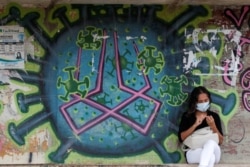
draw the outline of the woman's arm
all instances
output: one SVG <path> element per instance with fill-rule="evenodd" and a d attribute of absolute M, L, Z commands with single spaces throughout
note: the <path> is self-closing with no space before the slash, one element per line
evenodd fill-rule
<path fill-rule="evenodd" d="M 216 127 L 216 123 L 213 117 L 214 116 L 207 116 L 206 119 L 208 125 L 209 125 L 213 132 L 218 134 L 219 140 L 219 144 L 222 144 L 224 138 L 220 131 L 219 132 L 217 125 Z"/>
<path fill-rule="evenodd" d="M 202 122 L 203 121 L 202 118 L 198 119 L 200 118 L 196 118 L 196 120 L 194 124 L 189 128 L 186 130 L 182 132 L 181 132 L 180 136 L 182 141 L 183 141 L 190 135 L 194 132 L 198 125 L 199 126 Z"/>

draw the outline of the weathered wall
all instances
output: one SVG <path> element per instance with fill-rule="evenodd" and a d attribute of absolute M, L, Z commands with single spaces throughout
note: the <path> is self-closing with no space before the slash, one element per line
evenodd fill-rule
<path fill-rule="evenodd" d="M 1 164 L 55 163 L 76 164 L 148 164 L 183 163 L 184 157 L 178 146 L 177 135 L 179 118 L 185 110 L 185 103 L 192 88 L 198 85 L 204 85 L 211 91 L 213 100 L 212 109 L 220 114 L 223 124 L 225 139 L 222 149 L 222 162 L 233 163 L 249 163 L 249 142 L 250 131 L 247 127 L 250 116 L 249 91 L 250 62 L 249 55 L 249 18 L 250 10 L 249 6 L 189 6 L 145 5 L 61 5 L 47 8 L 26 8 L 16 4 L 9 4 L 0 10 L 0 17 L 1 25 L 18 25 L 25 28 L 25 69 L 1 69 L 0 74 L 0 96 L 0 125 L 1 131 L 0 146 Z M 2 51 L 5 44 L 1 43 Z M 1 59 L 2 64 L 7 61 Z"/>

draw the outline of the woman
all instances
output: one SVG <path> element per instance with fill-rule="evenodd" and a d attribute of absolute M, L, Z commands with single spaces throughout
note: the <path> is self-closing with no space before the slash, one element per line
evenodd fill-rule
<path fill-rule="evenodd" d="M 200 129 L 207 126 L 211 128 L 213 132 L 218 134 L 219 140 L 219 144 L 212 140 L 207 141 L 202 148 L 193 149 L 189 149 L 185 152 L 185 156 L 188 163 L 198 163 L 200 167 L 213 167 L 215 163 L 219 162 L 221 155 L 221 150 L 219 145 L 223 143 L 223 135 L 220 118 L 218 114 L 209 110 L 210 105 L 211 101 L 211 97 L 209 91 L 204 87 L 200 86 L 195 88 L 191 93 L 189 99 L 188 109 L 182 116 L 179 128 L 178 136 L 181 143 L 190 135 L 196 130 Z"/>

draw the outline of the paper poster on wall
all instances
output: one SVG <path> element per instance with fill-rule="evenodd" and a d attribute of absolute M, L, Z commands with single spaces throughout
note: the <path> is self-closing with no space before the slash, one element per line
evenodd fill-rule
<path fill-rule="evenodd" d="M 25 37 L 24 32 L 24 28 L 19 26 L 0 26 L 0 69 L 24 69 L 25 53 L 25 41 L 24 43 Z"/>

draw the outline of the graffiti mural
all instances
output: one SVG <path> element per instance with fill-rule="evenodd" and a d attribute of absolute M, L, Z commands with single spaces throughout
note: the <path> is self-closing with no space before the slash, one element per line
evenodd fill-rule
<path fill-rule="evenodd" d="M 0 152 L 4 163 L 54 163 L 77 164 L 147 164 L 180 163 L 186 162 L 178 144 L 177 135 L 179 119 L 184 111 L 189 92 L 196 86 L 205 85 L 212 92 L 213 108 L 222 118 L 226 139 L 223 145 L 223 160 L 229 162 L 227 158 L 236 154 L 242 157 L 246 156 L 242 150 L 247 142 L 243 138 L 249 134 L 245 128 L 242 114 L 249 114 L 250 109 L 248 100 L 249 96 L 247 49 L 249 41 L 246 26 L 244 21 L 249 11 L 249 7 L 241 7 L 235 9 L 200 6 L 184 6 L 171 12 L 169 5 L 69 5 L 57 5 L 47 9 L 39 8 L 26 8 L 16 4 L 10 4 L 1 10 L 0 18 L 1 25 L 20 26 L 25 29 L 26 52 L 24 69 L 0 69 L 0 112 L 1 126 Z M 221 16 L 219 24 L 216 15 L 219 10 L 227 20 Z M 239 129 L 235 134 L 234 130 L 236 125 Z"/>

